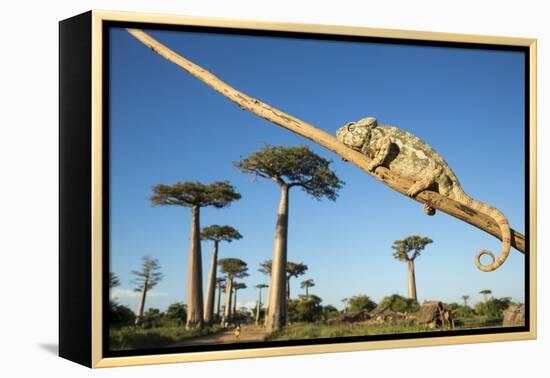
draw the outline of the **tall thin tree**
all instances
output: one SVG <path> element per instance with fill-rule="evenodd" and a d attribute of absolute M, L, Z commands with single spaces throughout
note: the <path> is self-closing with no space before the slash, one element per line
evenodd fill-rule
<path fill-rule="evenodd" d="M 484 302 L 487 302 L 488 300 L 488 295 L 489 295 L 493 292 L 489 289 L 484 289 L 479 292 L 479 293 L 483 295 L 484 299 Z"/>
<path fill-rule="evenodd" d="M 226 289 L 225 288 L 226 277 L 218 277 L 216 280 L 218 294 L 217 297 L 216 306 L 216 310 L 215 314 L 218 320 L 220 319 L 221 315 L 220 316 L 221 297 L 222 291 Z"/>
<path fill-rule="evenodd" d="M 301 285 L 301 288 L 305 289 L 306 296 L 308 296 L 309 295 L 308 290 L 311 287 L 315 286 L 314 280 L 312 279 L 309 279 L 302 281 L 300 287 Z"/>
<path fill-rule="evenodd" d="M 234 282 L 233 287 L 233 293 L 234 297 L 233 300 L 233 308 L 232 313 L 235 314 L 237 310 L 237 294 L 238 290 L 245 289 L 247 288 L 247 285 L 245 283 L 241 282 Z"/>
<path fill-rule="evenodd" d="M 212 225 L 201 230 L 201 239 L 206 240 L 213 241 L 214 244 L 213 249 L 207 287 L 206 298 L 204 309 L 204 323 L 210 326 L 213 320 L 214 303 L 218 255 L 219 243 L 223 241 L 227 242 L 231 242 L 242 238 L 242 236 L 237 230 L 230 226 L 226 225 L 222 226 L 218 225 Z"/>
<path fill-rule="evenodd" d="M 156 259 L 152 259 L 148 254 L 142 258 L 142 265 L 140 271 L 132 271 L 132 273 L 135 277 L 133 282 L 136 286 L 134 290 L 141 293 L 136 316 L 135 320 L 135 324 L 138 325 L 142 323 L 147 292 L 159 283 L 162 279 L 163 275 L 160 271 L 161 267 Z"/>
<path fill-rule="evenodd" d="M 408 275 L 408 297 L 417 302 L 417 295 L 415 275 L 414 264 L 415 259 L 418 257 L 427 245 L 433 242 L 431 238 L 413 235 L 400 240 L 395 241 L 392 247 L 394 251 L 393 255 L 396 259 L 407 263 Z"/>
<path fill-rule="evenodd" d="M 293 277 L 297 277 L 304 274 L 308 270 L 308 266 L 303 263 L 296 263 L 291 261 L 287 261 L 285 281 L 286 289 L 285 287 L 287 300 L 290 298 L 290 279 Z M 271 276 L 272 270 L 272 260 L 267 260 L 261 263 L 260 262 L 260 267 L 259 271 L 267 275 Z"/>
<path fill-rule="evenodd" d="M 226 283 L 225 300 L 224 313 L 221 320 L 221 324 L 223 325 L 227 322 L 230 322 L 232 317 L 232 293 L 234 280 L 237 278 L 243 278 L 249 275 L 247 265 L 243 260 L 236 258 L 225 258 L 218 261 L 218 265 L 222 273 L 226 274 Z"/>
<path fill-rule="evenodd" d="M 232 185 L 225 181 L 221 181 L 210 184 L 204 184 L 197 182 L 178 182 L 172 185 L 157 184 L 153 188 L 154 195 L 149 199 L 153 205 L 162 206 L 181 206 L 191 208 L 191 224 L 188 269 L 188 295 L 186 328 L 203 328 L 202 266 L 202 260 L 200 240 L 200 208 L 210 206 L 217 208 L 223 208 L 229 206 L 232 202 L 241 198 L 241 196 Z"/>
<path fill-rule="evenodd" d="M 268 287 L 268 285 L 264 284 L 258 284 L 254 286 L 258 289 L 258 298 L 256 308 L 256 315 L 255 324 L 257 325 L 259 324 L 261 307 L 262 305 L 262 289 Z"/>
<path fill-rule="evenodd" d="M 470 298 L 470 296 L 468 295 L 464 295 L 461 297 L 463 300 L 465 308 L 466 307 L 468 306 L 468 301 Z"/>
<path fill-rule="evenodd" d="M 287 300 L 290 299 L 290 279 L 294 277 L 295 278 L 304 274 L 305 274 L 308 269 L 308 266 L 302 263 L 298 263 L 288 262 L 286 272 L 287 270 L 287 275 L 286 290 Z"/>

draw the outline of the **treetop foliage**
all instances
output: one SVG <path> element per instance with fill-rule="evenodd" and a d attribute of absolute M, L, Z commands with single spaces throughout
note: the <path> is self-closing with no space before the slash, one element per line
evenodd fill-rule
<path fill-rule="evenodd" d="M 255 288 L 261 289 L 269 287 L 269 285 L 261 283 L 262 284 L 259 284 L 255 285 Z"/>
<path fill-rule="evenodd" d="M 203 184 L 199 182 L 178 182 L 172 185 L 156 184 L 153 188 L 154 195 L 150 197 L 150 202 L 155 206 L 174 205 L 188 207 L 192 207 L 196 206 L 201 207 L 212 206 L 218 208 L 223 208 L 229 206 L 231 202 L 240 199 L 241 195 L 235 189 L 228 181 L 219 181 L 211 184 Z"/>
<path fill-rule="evenodd" d="M 401 261 L 413 261 L 417 258 L 427 245 L 433 242 L 433 240 L 427 237 L 423 237 L 415 235 L 409 236 L 401 240 L 396 240 L 392 246 L 394 250 L 393 257 Z M 412 255 L 408 254 L 413 251 Z"/>
<path fill-rule="evenodd" d="M 245 283 L 241 282 L 235 282 L 233 285 L 233 289 L 236 290 L 246 289 L 247 287 L 247 285 Z"/>
<path fill-rule="evenodd" d="M 132 271 L 132 273 L 135 277 L 132 283 L 136 285 L 135 291 L 141 291 L 147 282 L 147 291 L 155 286 L 161 281 L 164 276 L 160 271 L 161 268 L 159 264 L 158 260 L 152 258 L 148 255 L 142 257 L 142 265 L 141 270 L 137 271 Z"/>
<path fill-rule="evenodd" d="M 223 241 L 230 242 L 237 240 L 242 238 L 242 235 L 234 228 L 230 226 L 226 225 L 221 226 L 215 224 L 210 226 L 202 228 L 200 235 L 201 240 L 209 240 L 217 242 Z"/>
<path fill-rule="evenodd" d="M 308 279 L 303 281 L 302 281 L 300 285 L 301 288 L 307 288 L 316 286 L 313 279 Z"/>
<path fill-rule="evenodd" d="M 247 263 L 240 259 L 236 258 L 223 258 L 218 261 L 218 265 L 221 272 L 227 274 L 228 278 L 232 279 L 235 278 L 241 278 L 245 277 L 249 275 L 248 272 Z"/>
<path fill-rule="evenodd" d="M 286 268 L 286 272 L 287 278 L 292 277 L 297 277 L 304 274 L 308 270 L 308 266 L 303 263 L 297 263 L 289 261 L 288 260 Z M 257 270 L 260 272 L 271 276 L 272 270 L 272 260 L 267 260 L 259 264 L 261 268 Z"/>
<path fill-rule="evenodd" d="M 251 174 L 276 181 L 280 185 L 285 185 L 289 187 L 297 186 L 302 188 L 308 194 L 317 199 L 325 197 L 333 201 L 337 198 L 337 192 L 344 184 L 329 167 L 331 161 L 323 158 L 311 151 L 307 145 L 286 147 L 284 146 L 271 146 L 267 145 L 262 150 L 254 152 L 247 157 L 235 163 L 235 166 L 243 172 Z"/>
<path fill-rule="evenodd" d="M 109 288 L 111 289 L 120 285 L 120 280 L 118 276 L 113 272 L 109 272 Z"/>

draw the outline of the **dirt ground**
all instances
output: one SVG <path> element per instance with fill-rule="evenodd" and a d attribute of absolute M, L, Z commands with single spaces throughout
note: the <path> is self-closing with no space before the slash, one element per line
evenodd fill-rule
<path fill-rule="evenodd" d="M 266 332 L 263 327 L 251 325 L 242 325 L 239 337 L 235 336 L 235 327 L 228 327 L 227 329 L 214 334 L 188 339 L 179 343 L 171 345 L 174 347 L 184 346 L 207 345 L 241 342 L 254 342 L 263 341 Z"/>

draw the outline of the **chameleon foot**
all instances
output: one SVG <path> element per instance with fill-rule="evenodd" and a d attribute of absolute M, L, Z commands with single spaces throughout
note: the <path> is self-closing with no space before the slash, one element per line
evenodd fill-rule
<path fill-rule="evenodd" d="M 432 207 L 427 203 L 424 203 L 423 207 L 423 211 L 424 211 L 426 215 L 431 216 L 432 216 L 436 213 L 436 209 Z"/>

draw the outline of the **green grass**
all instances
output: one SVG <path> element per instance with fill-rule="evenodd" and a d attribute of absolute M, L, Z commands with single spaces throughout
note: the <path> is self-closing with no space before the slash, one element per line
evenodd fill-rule
<path fill-rule="evenodd" d="M 353 336 L 361 336 L 387 334 L 393 334 L 440 331 L 445 330 L 444 328 L 437 328 L 431 329 L 425 326 L 402 322 L 374 325 L 354 324 L 328 325 L 320 322 L 318 323 L 296 323 L 288 326 L 278 331 L 272 333 L 266 336 L 266 341 L 275 340 L 294 340 L 318 338 L 327 338 Z M 454 329 L 469 329 L 499 326 L 498 319 L 489 319 L 485 317 L 477 316 L 468 319 Z"/>
<path fill-rule="evenodd" d="M 165 326 L 147 329 L 136 327 L 125 327 L 117 329 L 111 329 L 109 332 L 109 343 L 111 351 L 112 350 L 141 349 L 163 347 L 191 338 L 210 334 L 220 331 L 218 326 L 201 329 L 186 330 L 184 326 Z"/>
<path fill-rule="evenodd" d="M 297 323 L 286 327 L 267 336 L 265 340 L 293 340 L 317 338 L 326 338 L 350 336 L 358 336 L 403 333 L 421 332 L 432 331 L 426 327 L 410 324 L 402 323 L 375 325 L 337 325 L 331 326 L 321 323 Z"/>

